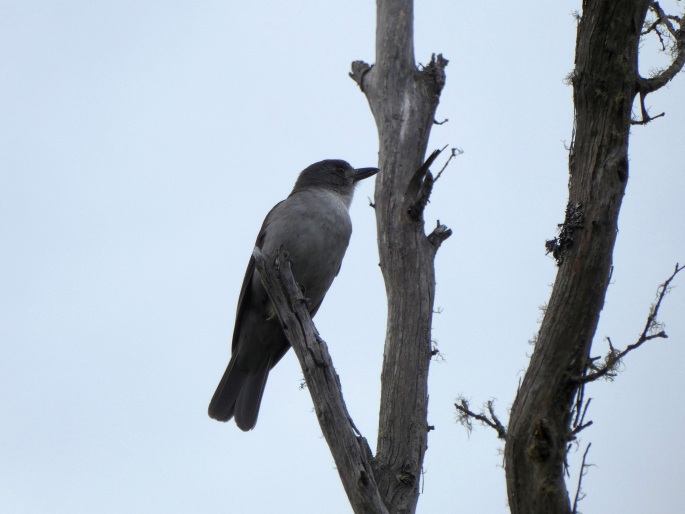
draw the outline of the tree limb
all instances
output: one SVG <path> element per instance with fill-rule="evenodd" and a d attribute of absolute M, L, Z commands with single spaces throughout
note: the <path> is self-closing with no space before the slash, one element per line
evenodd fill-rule
<path fill-rule="evenodd" d="M 413 221 L 421 221 L 423 218 L 423 213 L 428 202 L 431 194 L 434 182 L 434 178 L 429 169 L 442 150 L 434 150 L 422 165 L 416 171 L 412 177 L 407 187 L 406 197 L 411 202 L 407 210 L 410 217 Z"/>
<path fill-rule="evenodd" d="M 454 405 L 457 412 L 457 421 L 463 425 L 470 434 L 473 428 L 471 423 L 471 419 L 475 419 L 484 425 L 488 426 L 496 431 L 499 439 L 506 440 L 506 430 L 494 412 L 494 400 L 486 401 L 486 407 L 489 413 L 489 416 L 483 409 L 479 414 L 470 410 L 469 403 L 467 399 L 463 397 L 459 397 Z"/>
<path fill-rule="evenodd" d="M 445 225 L 441 224 L 439 220 L 437 220 L 436 227 L 427 237 L 427 240 L 432 244 L 436 251 L 442 243 L 452 235 L 452 230 Z"/>
<path fill-rule="evenodd" d="M 449 164 L 452 159 L 457 157 L 463 154 L 465 150 L 458 148 L 454 147 L 451 149 L 451 153 L 448 159 L 443 166 L 436 176 L 435 175 L 434 184 L 439 179 Z M 441 149 L 441 151 L 445 149 L 447 145 Z"/>
<path fill-rule="evenodd" d="M 650 308 L 645 325 L 641 334 L 636 342 L 627 346 L 624 350 L 620 351 L 614 348 L 610 338 L 607 338 L 609 346 L 609 351 L 605 357 L 604 362 L 601 366 L 597 367 L 593 365 L 595 371 L 584 375 L 575 379 L 579 382 L 583 384 L 591 382 L 603 377 L 607 377 L 611 378 L 615 376 L 616 371 L 622 360 L 627 354 L 643 345 L 646 342 L 658 338 L 669 338 L 663 329 L 663 325 L 657 321 L 658 313 L 665 295 L 670 291 L 670 285 L 676 276 L 685 266 L 680 266 L 677 263 L 673 272 L 657 289 L 656 301 Z M 595 358 L 590 362 L 595 362 Z"/>
<path fill-rule="evenodd" d="M 653 31 L 657 34 L 663 49 L 667 50 L 662 34 L 658 29 L 659 25 L 663 25 L 674 42 L 672 46 L 673 60 L 669 66 L 650 78 L 644 78 L 638 74 L 636 88 L 640 96 L 642 120 L 631 120 L 631 124 L 645 124 L 654 119 L 663 116 L 663 113 L 657 116 L 651 117 L 647 113 L 644 102 L 647 95 L 663 87 L 680 72 L 685 64 L 685 20 L 680 17 L 666 14 L 656 0 L 650 3 L 650 9 L 655 13 L 656 19 L 640 34 L 643 36 Z M 673 22 L 678 23 L 678 29 L 674 26 Z"/>
<path fill-rule="evenodd" d="M 335 371 L 326 343 L 319 337 L 308 310 L 306 301 L 292 274 L 290 262 L 286 251 L 281 246 L 273 265 L 269 262 L 256 246 L 253 255 L 260 278 L 276 310 L 285 334 L 301 365 L 306 383 L 312 398 L 321 429 L 331 451 L 348 498 L 356 514 L 387 514 L 387 510 L 380 496 L 372 469 L 373 458 L 367 442 L 359 433 L 350 417 L 343 399 L 339 378 Z"/>

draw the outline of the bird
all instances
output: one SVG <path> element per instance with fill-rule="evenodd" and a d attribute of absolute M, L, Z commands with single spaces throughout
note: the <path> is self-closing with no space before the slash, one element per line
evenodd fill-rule
<path fill-rule="evenodd" d="M 352 232 L 349 210 L 356 183 L 381 171 L 373 167 L 355 169 L 345 160 L 330 159 L 311 164 L 300 173 L 290 195 L 273 207 L 264 220 L 255 244 L 267 259 L 274 259 L 281 246 L 289 253 L 293 275 L 307 300 L 308 309 L 312 317 L 316 314 L 327 292 L 340 269 Z M 271 302 L 262 284 L 252 256 L 249 262 L 239 295 L 232 341 L 232 356 L 209 405 L 208 413 L 211 418 L 225 423 L 234 417 L 237 426 L 244 431 L 252 430 L 256 424 L 263 394 L 270 370 L 278 363 L 290 347 Z"/>

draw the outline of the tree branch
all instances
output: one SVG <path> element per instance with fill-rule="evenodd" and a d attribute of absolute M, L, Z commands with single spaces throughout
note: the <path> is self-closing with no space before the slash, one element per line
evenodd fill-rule
<path fill-rule="evenodd" d="M 423 213 L 429 200 L 434 182 L 434 178 L 429 169 L 442 150 L 434 150 L 422 165 L 416 171 L 410 180 L 407 189 L 406 196 L 411 203 L 407 209 L 408 214 L 413 221 L 421 221 L 423 218 Z"/>
<path fill-rule="evenodd" d="M 590 397 L 587 401 L 584 401 L 584 383 L 578 389 L 576 400 L 573 413 L 574 417 L 571 428 L 571 438 L 575 439 L 578 433 L 592 425 L 593 421 L 584 422 L 585 416 L 592 400 Z"/>
<path fill-rule="evenodd" d="M 489 415 L 483 409 L 479 414 L 470 410 L 469 403 L 467 399 L 463 397 L 459 397 L 454 405 L 457 412 L 457 421 L 465 427 L 469 433 L 473 430 L 471 419 L 475 419 L 484 425 L 488 426 L 496 431 L 499 439 L 506 440 L 506 430 L 494 412 L 494 400 L 489 400 L 485 405 L 488 411 Z"/>
<path fill-rule="evenodd" d="M 436 228 L 427 236 L 428 241 L 432 244 L 436 251 L 442 243 L 452 235 L 452 230 L 445 225 L 440 223 L 440 220 L 437 220 Z"/>
<path fill-rule="evenodd" d="M 439 179 L 449 164 L 452 159 L 457 157 L 463 154 L 465 150 L 458 148 L 452 147 L 450 156 L 436 176 L 435 175 L 434 184 Z M 441 149 L 441 151 L 445 149 L 447 145 Z"/>
<path fill-rule="evenodd" d="M 343 399 L 339 378 L 336 373 L 326 344 L 318 335 L 307 308 L 307 303 L 293 277 L 287 252 L 281 247 L 272 266 L 256 246 L 253 255 L 260 278 L 276 310 L 285 334 L 301 365 L 306 383 L 312 398 L 321 429 L 331 451 L 348 498 L 356 514 L 387 514 L 387 510 L 380 496 L 372 469 L 373 458 L 367 442 L 359 433 L 350 417 Z"/>
<path fill-rule="evenodd" d="M 572 514 L 578 514 L 578 509 L 577 511 L 578 503 L 586 496 L 582 491 L 582 480 L 591 464 L 586 464 L 586 459 L 592 443 L 589 443 L 584 452 L 582 460 L 581 467 L 579 474 L 576 492 L 574 499 Z"/>
<path fill-rule="evenodd" d="M 685 266 L 680 266 L 677 263 L 673 272 L 657 289 L 656 301 L 650 308 L 645 325 L 641 334 L 636 342 L 627 346 L 624 350 L 620 351 L 614 348 L 610 338 L 607 338 L 609 346 L 609 351 L 605 357 L 604 362 L 601 366 L 597 367 L 592 364 L 596 359 L 591 360 L 592 367 L 596 370 L 575 379 L 582 384 L 588 383 L 603 377 L 612 378 L 616 376 L 616 371 L 622 360 L 627 354 L 643 345 L 646 342 L 658 338 L 669 338 L 663 329 L 663 324 L 659 323 L 657 319 L 658 313 L 665 295 L 670 291 L 670 285 L 676 276 Z"/>
<path fill-rule="evenodd" d="M 646 35 L 654 31 L 657 35 L 665 52 L 666 48 L 662 34 L 657 27 L 662 24 L 668 32 L 669 40 L 673 40 L 671 51 L 674 57 L 670 65 L 651 78 L 644 78 L 638 74 L 636 88 L 640 96 L 642 120 L 631 120 L 631 124 L 645 124 L 653 119 L 663 116 L 663 113 L 657 116 L 651 117 L 647 114 L 644 104 L 646 96 L 664 86 L 680 72 L 685 64 L 685 20 L 680 17 L 666 14 L 657 1 L 652 1 L 649 8 L 655 13 L 656 19 L 640 35 Z M 673 22 L 678 23 L 678 28 L 674 27 Z"/>

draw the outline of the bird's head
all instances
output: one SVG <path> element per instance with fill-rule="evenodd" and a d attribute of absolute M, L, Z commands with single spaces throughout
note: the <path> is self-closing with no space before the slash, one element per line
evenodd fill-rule
<path fill-rule="evenodd" d="M 292 194 L 305 189 L 314 188 L 326 189 L 334 191 L 342 195 L 351 197 L 357 182 L 374 175 L 379 172 L 379 169 L 372 167 L 355 169 L 348 162 L 341 160 L 324 160 L 311 165 L 302 171 L 299 176 L 293 189 Z"/>

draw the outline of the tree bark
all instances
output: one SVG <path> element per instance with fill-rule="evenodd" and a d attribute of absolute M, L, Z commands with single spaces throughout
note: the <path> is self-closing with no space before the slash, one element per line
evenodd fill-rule
<path fill-rule="evenodd" d="M 359 61 L 353 63 L 351 76 L 365 93 L 377 123 L 380 144 L 379 163 L 381 170 L 376 181 L 375 202 L 381 270 L 385 280 L 388 303 L 388 321 L 383 365 L 377 453 L 374 459 L 364 438 L 356 431 L 344 404 L 338 380 L 324 342 L 319 340 L 290 272 L 284 268 L 285 256 L 279 255 L 281 275 L 278 280 L 257 249 L 253 255 L 264 285 L 277 311 L 287 337 L 301 364 L 322 430 L 333 455 L 351 506 L 356 513 L 385 513 L 410 514 L 415 512 L 419 493 L 419 482 L 427 440 L 428 369 L 431 356 L 431 329 L 435 285 L 434 258 L 441 243 L 451 235 L 451 230 L 439 223 L 429 235 L 425 235 L 423 214 L 434 183 L 429 167 L 440 152 L 436 150 L 424 163 L 424 156 L 440 93 L 444 85 L 446 60 L 439 55 L 420 71 L 414 63 L 412 0 L 377 0 L 376 64 L 372 66 Z"/>
<path fill-rule="evenodd" d="M 419 481 L 427 440 L 427 380 L 431 351 L 431 329 L 435 283 L 434 260 L 438 246 L 452 233 L 441 224 L 427 237 L 424 230 L 423 211 L 434 180 L 428 169 L 430 162 L 422 166 L 430 132 L 444 79 L 444 66 L 448 63 L 439 55 L 420 71 L 414 61 L 412 0 L 377 0 L 376 63 L 371 67 L 359 61 L 352 64 L 352 76 L 366 95 L 377 125 L 380 145 L 379 166 L 381 170 L 376 179 L 375 198 L 380 264 L 385 282 L 388 304 L 387 330 L 381 379 L 382 385 L 377 450 L 374 466 L 375 475 L 382 498 L 389 511 L 395 513 L 414 513 L 418 499 Z"/>
<path fill-rule="evenodd" d="M 512 408 L 505 450 L 505 464 L 509 504 L 512 514 L 536 514 L 571 513 L 571 507 L 564 479 L 567 445 L 572 438 L 571 417 L 573 402 L 587 368 L 590 349 L 604 301 L 611 271 L 618 216 L 628 177 L 628 145 L 632 106 L 638 89 L 637 57 L 640 34 L 650 2 L 643 0 L 585 0 L 578 28 L 575 69 L 572 78 L 575 114 L 575 136 L 569 155 L 569 198 L 565 220 L 558 237 L 547 244 L 557 261 L 559 269 L 530 363 Z"/>

